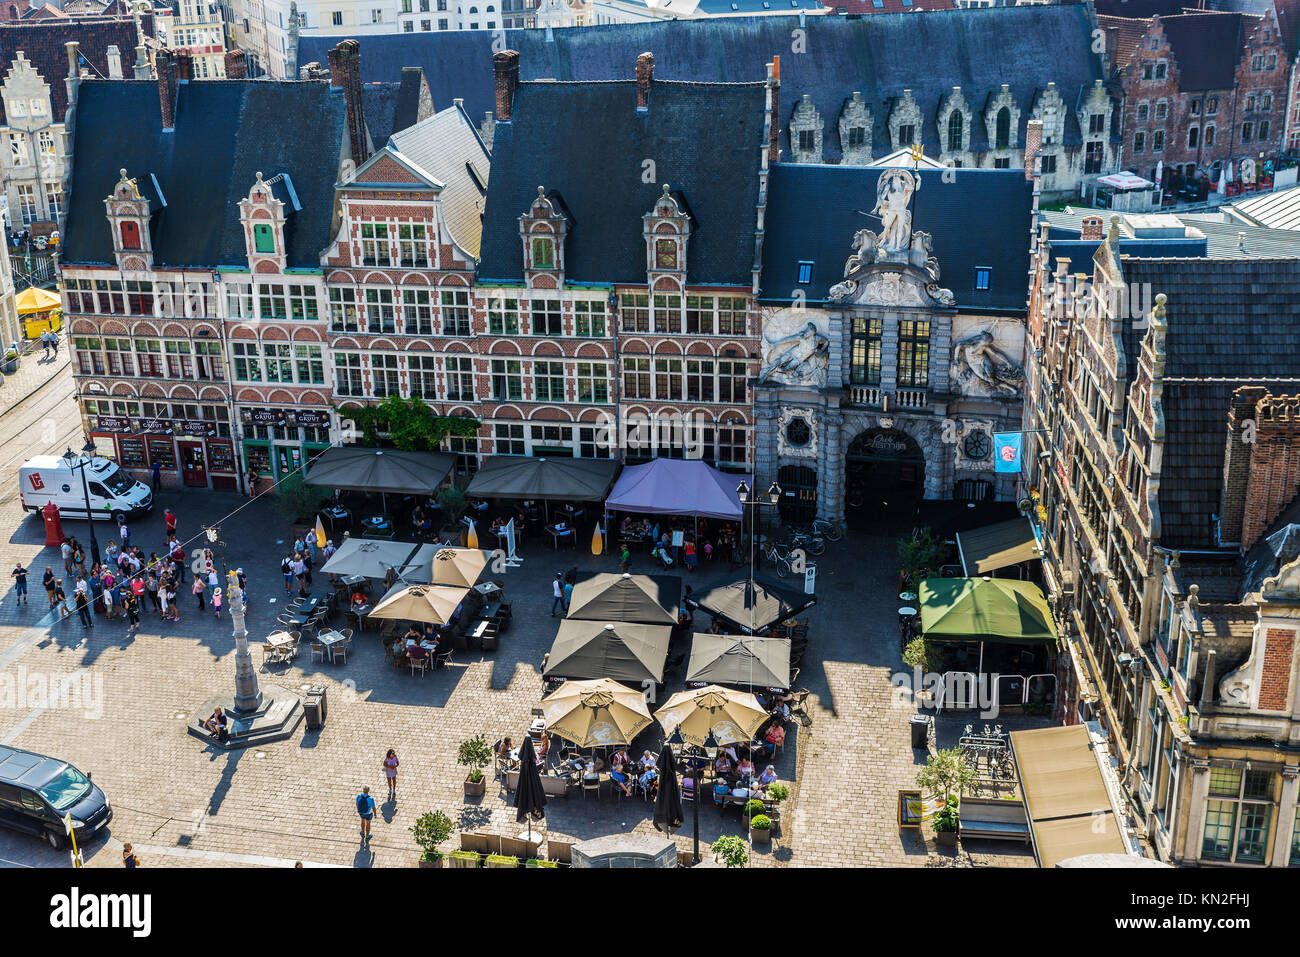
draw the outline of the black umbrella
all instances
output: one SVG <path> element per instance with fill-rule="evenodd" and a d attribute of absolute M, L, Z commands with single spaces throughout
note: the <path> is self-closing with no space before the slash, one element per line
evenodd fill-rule
<path fill-rule="evenodd" d="M 659 785 L 655 803 L 653 822 L 655 829 L 671 833 L 675 831 L 681 826 L 684 816 L 675 765 L 675 757 L 670 745 L 665 741 L 658 761 L 659 777 Z"/>
<path fill-rule="evenodd" d="M 519 750 L 520 775 L 514 803 L 517 813 L 517 821 L 522 822 L 531 817 L 532 820 L 541 820 L 545 813 L 546 799 L 531 738 L 525 734 Z"/>

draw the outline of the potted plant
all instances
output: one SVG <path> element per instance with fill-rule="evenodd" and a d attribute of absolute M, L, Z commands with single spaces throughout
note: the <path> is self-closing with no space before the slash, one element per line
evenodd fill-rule
<path fill-rule="evenodd" d="M 512 856 L 499 854 L 490 854 L 484 860 L 484 866 L 491 868 L 517 868 L 519 865 L 519 859 Z"/>
<path fill-rule="evenodd" d="M 961 753 L 955 749 L 945 749 L 930 755 L 925 766 L 917 771 L 916 784 L 924 793 L 943 796 L 945 803 L 932 820 L 937 843 L 945 845 L 955 845 L 959 828 L 958 794 L 971 787 L 975 779 L 974 771 L 967 765 Z"/>
<path fill-rule="evenodd" d="M 779 804 L 789 798 L 789 787 L 780 782 L 769 785 L 766 791 L 766 798 L 778 806 L 764 812 L 773 823 L 773 829 L 779 831 L 781 818 Z"/>
<path fill-rule="evenodd" d="M 11 346 L 5 351 L 2 364 L 0 364 L 0 371 L 6 374 L 12 374 L 16 372 L 18 368 L 20 356 L 16 346 Z"/>
<path fill-rule="evenodd" d="M 741 837 L 734 835 L 726 835 L 717 839 L 711 846 L 715 861 L 723 864 L 728 868 L 746 867 L 748 861 L 748 849 L 745 842 Z"/>
<path fill-rule="evenodd" d="M 901 541 L 898 545 L 898 557 L 900 566 L 899 585 L 899 592 L 917 592 L 920 581 L 936 574 L 939 567 L 943 564 L 948 548 L 941 538 L 934 535 L 929 528 L 923 528 L 914 539 Z"/>
<path fill-rule="evenodd" d="M 762 800 L 751 798 L 745 803 L 743 814 L 746 821 L 751 821 L 756 816 L 765 813 L 765 806 Z"/>
<path fill-rule="evenodd" d="M 467 850 L 456 850 L 447 855 L 447 859 L 450 867 L 455 868 L 478 868 L 480 861 L 480 856 L 478 852 Z"/>
<path fill-rule="evenodd" d="M 770 843 L 770 838 L 772 822 L 768 815 L 760 813 L 752 817 L 749 825 L 751 842 L 756 845 L 766 845 Z"/>
<path fill-rule="evenodd" d="M 481 734 L 461 742 L 458 752 L 457 764 L 470 768 L 464 787 L 466 797 L 481 797 L 485 793 L 486 783 L 482 770 L 493 761 L 492 749 Z"/>
<path fill-rule="evenodd" d="M 467 531 L 460 521 L 468 505 L 468 500 L 464 491 L 453 485 L 446 485 L 437 492 L 436 500 L 444 520 L 441 534 L 445 540 L 450 537 L 455 537 L 463 546 Z"/>
<path fill-rule="evenodd" d="M 443 855 L 437 847 L 449 838 L 454 826 L 452 820 L 441 811 L 423 813 L 410 829 L 417 843 L 423 850 L 419 863 L 419 867 L 442 867 Z"/>

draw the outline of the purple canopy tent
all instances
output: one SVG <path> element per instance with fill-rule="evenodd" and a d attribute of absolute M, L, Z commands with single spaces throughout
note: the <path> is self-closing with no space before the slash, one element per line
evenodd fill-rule
<path fill-rule="evenodd" d="M 679 460 L 659 458 L 648 463 L 625 468 L 606 501 L 606 510 L 656 514 L 686 515 L 736 521 L 743 519 L 744 510 L 735 491 L 742 480 L 752 485 L 752 476 L 724 473 L 699 460 Z"/>

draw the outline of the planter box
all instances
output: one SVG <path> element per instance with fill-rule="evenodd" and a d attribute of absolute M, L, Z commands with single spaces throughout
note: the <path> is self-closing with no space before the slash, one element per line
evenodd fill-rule
<path fill-rule="evenodd" d="M 755 845 L 770 845 L 771 833 L 771 828 L 750 828 L 750 832 L 751 842 Z"/>
<path fill-rule="evenodd" d="M 512 857 L 504 857 L 490 856 L 484 860 L 484 866 L 490 868 L 518 868 L 519 864 L 519 859 Z"/>
<path fill-rule="evenodd" d="M 957 845 L 959 831 L 935 831 L 934 836 L 937 845 L 953 847 Z"/>
<path fill-rule="evenodd" d="M 477 782 L 474 782 L 467 778 L 464 783 L 464 792 L 466 797 L 481 797 L 485 794 L 486 786 L 486 775 Z"/>
<path fill-rule="evenodd" d="M 477 868 L 479 865 L 479 855 L 474 852 L 472 857 L 466 856 L 457 856 L 456 852 L 453 853 L 447 857 L 448 866 L 452 868 Z"/>
<path fill-rule="evenodd" d="M 423 857 L 418 862 L 418 866 L 421 868 L 442 868 L 444 865 L 444 857 L 440 855 L 437 859 L 429 860 Z"/>

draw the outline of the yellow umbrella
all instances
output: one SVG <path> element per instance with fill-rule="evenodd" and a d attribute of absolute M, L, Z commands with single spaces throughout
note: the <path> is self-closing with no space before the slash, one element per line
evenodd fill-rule
<path fill-rule="evenodd" d="M 688 743 L 702 747 L 711 730 L 719 745 L 749 742 L 768 716 L 753 694 L 713 685 L 698 689 L 690 689 L 675 694 L 654 714 L 670 737 L 674 728 L 680 728 L 682 737 Z"/>
<path fill-rule="evenodd" d="M 407 620 L 438 624 L 446 624 L 468 592 L 469 588 L 440 585 L 409 585 L 401 584 L 394 587 L 379 601 L 368 616 L 373 618 Z"/>
<path fill-rule="evenodd" d="M 592 553 L 595 557 L 601 555 L 603 550 L 603 539 L 602 530 L 599 523 L 595 526 L 592 542 Z"/>
<path fill-rule="evenodd" d="M 653 721 L 642 693 L 609 679 L 568 681 L 543 701 L 544 717 L 548 731 L 581 747 L 595 747 L 629 743 Z"/>
<path fill-rule="evenodd" d="M 433 574 L 433 583 L 441 585 L 450 585 L 470 587 L 475 584 L 487 563 L 488 554 L 476 548 L 457 548 L 447 547 L 439 549 L 435 554 L 432 562 Z"/>
<path fill-rule="evenodd" d="M 467 546 L 471 549 L 479 549 L 479 541 L 476 529 L 476 523 L 471 519 L 467 537 Z"/>
<path fill-rule="evenodd" d="M 26 315 L 39 312 L 45 312 L 60 306 L 61 302 L 60 297 L 40 288 L 32 286 L 15 296 L 15 304 L 17 312 L 21 315 Z"/>

